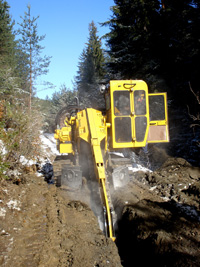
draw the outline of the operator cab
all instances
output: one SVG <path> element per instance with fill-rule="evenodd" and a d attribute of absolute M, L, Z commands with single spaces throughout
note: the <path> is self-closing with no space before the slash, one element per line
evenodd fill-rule
<path fill-rule="evenodd" d="M 109 92 L 106 96 L 106 106 L 108 122 L 111 122 L 111 128 L 109 134 L 112 140 L 112 148 L 141 147 L 145 147 L 147 142 L 169 142 L 168 127 L 166 93 L 152 94 L 148 94 L 148 88 L 146 82 L 139 80 L 123 80 L 121 81 L 110 81 L 110 88 Z"/>

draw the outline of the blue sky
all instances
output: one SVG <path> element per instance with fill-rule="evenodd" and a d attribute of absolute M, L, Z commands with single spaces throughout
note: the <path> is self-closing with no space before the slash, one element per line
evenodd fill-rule
<path fill-rule="evenodd" d="M 6 0 L 10 6 L 10 13 L 16 24 L 21 21 L 20 16 L 24 17 L 24 12 L 27 11 L 27 5 L 31 4 L 31 15 L 35 17 L 39 15 L 40 16 L 37 22 L 39 35 L 43 35 L 46 34 L 45 40 L 40 44 L 45 47 L 44 54 L 48 56 L 52 56 L 51 63 L 49 67 L 49 73 L 46 75 L 41 77 L 38 82 L 47 81 L 52 83 L 56 86 L 54 90 L 43 90 L 44 86 L 38 86 L 38 91 L 37 96 L 44 99 L 47 94 L 50 98 L 54 91 L 58 91 L 61 85 L 63 84 L 72 89 L 72 81 L 78 69 L 77 66 L 79 61 L 79 57 L 85 46 L 85 44 L 89 35 L 88 27 L 92 20 L 94 21 L 98 29 L 98 36 L 100 37 L 110 30 L 108 27 L 100 27 L 99 22 L 104 22 L 108 20 L 112 14 L 110 7 L 114 5 L 114 0 L 59 0 L 55 1 L 49 0 Z"/>

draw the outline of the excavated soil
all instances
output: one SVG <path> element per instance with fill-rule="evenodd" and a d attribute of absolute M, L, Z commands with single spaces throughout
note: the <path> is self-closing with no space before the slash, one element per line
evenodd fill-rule
<path fill-rule="evenodd" d="M 147 173 L 142 172 L 132 173 L 130 183 L 122 189 L 112 192 L 113 203 L 119 219 L 116 224 L 116 243 L 105 237 L 99 228 L 98 221 L 89 207 L 88 197 L 83 195 L 88 194 L 86 189 L 81 197 L 73 197 L 68 191 L 57 188 L 52 184 L 47 184 L 42 177 L 39 177 L 35 174 L 24 174 L 24 178 L 14 184 L 10 181 L 2 181 L 0 185 L 0 265 L 8 267 L 16 266 L 50 266 L 54 267 L 69 266 L 144 266 L 148 265 L 159 266 L 200 266 L 200 208 L 199 204 L 200 192 L 200 169 L 193 167 L 183 159 L 177 159 L 169 158 L 161 168 L 153 172 Z"/>
<path fill-rule="evenodd" d="M 200 176 L 200 168 L 193 167 L 183 159 L 179 159 L 169 158 L 160 169 L 151 173 L 138 172 L 127 187 L 120 191 L 116 199 L 120 217 L 118 224 L 117 241 L 116 243 L 118 247 L 123 266 L 158 266 L 200 266 Z M 127 197 L 124 203 L 124 191 Z"/>

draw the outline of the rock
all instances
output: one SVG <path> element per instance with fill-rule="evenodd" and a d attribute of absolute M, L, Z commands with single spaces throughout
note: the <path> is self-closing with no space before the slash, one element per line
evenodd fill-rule
<path fill-rule="evenodd" d="M 198 180 L 199 179 L 200 181 L 200 168 L 196 167 L 190 167 L 189 169 L 188 167 L 188 172 L 190 177 L 193 179 Z"/>

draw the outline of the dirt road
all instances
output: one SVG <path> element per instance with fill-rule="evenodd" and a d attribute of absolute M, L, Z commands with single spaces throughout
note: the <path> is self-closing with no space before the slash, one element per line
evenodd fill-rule
<path fill-rule="evenodd" d="M 84 199 L 76 196 L 76 200 L 71 199 L 72 196 L 65 191 L 45 182 L 42 177 L 38 177 L 34 174 L 25 174 L 24 182 L 17 185 L 10 182 L 1 182 L 0 187 L 0 265 L 5 267 L 20 266 L 60 267 L 69 266 L 144 266 L 151 264 L 155 266 L 200 266 L 200 209 L 199 205 L 200 191 L 200 169 L 191 167 L 184 159 L 169 159 L 161 168 L 152 173 L 139 172 L 132 175 L 130 183 L 124 188 L 112 193 L 113 202 L 118 216 L 118 220 L 116 233 L 117 237 L 116 244 L 105 237 L 99 228 L 98 221 Z"/>
<path fill-rule="evenodd" d="M 0 266 L 45 266 L 51 267 L 60 266 L 121 266 L 117 248 L 113 241 L 107 239 L 99 229 L 97 220 L 93 213 L 86 205 L 76 201 L 72 201 L 59 189 L 53 185 L 49 185 L 40 178 L 34 175 L 25 176 L 27 181 L 25 184 L 17 185 L 6 183 L 1 184 L 1 207 L 0 258 Z"/>

